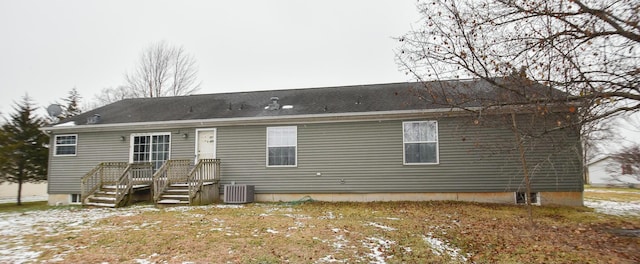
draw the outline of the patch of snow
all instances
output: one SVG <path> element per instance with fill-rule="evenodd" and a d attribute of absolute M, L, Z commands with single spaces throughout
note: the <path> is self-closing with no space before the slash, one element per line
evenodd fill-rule
<path fill-rule="evenodd" d="M 331 245 L 335 250 L 335 252 L 339 252 L 343 250 L 348 244 L 349 241 L 346 239 L 344 235 L 341 234 L 336 236 Z M 332 263 L 336 262 L 343 263 L 347 263 L 348 261 L 349 260 L 345 259 L 340 260 L 335 258 L 334 255 L 331 254 L 317 260 L 316 263 Z M 313 239 L 322 241 L 323 243 L 327 243 L 330 241 L 326 240 L 321 240 L 317 237 L 313 237 Z M 335 228 L 331 230 L 334 232 L 338 232 L 341 230 L 337 228 Z M 345 230 L 344 230 L 344 232 L 349 232 Z"/>
<path fill-rule="evenodd" d="M 311 219 L 311 217 L 306 215 L 296 214 L 283 214 L 283 216 L 284 216 L 296 219 Z"/>
<path fill-rule="evenodd" d="M 374 222 L 370 222 L 366 224 L 372 226 L 373 226 L 381 229 L 387 231 L 396 231 L 397 229 L 395 228 L 383 225 Z"/>
<path fill-rule="evenodd" d="M 71 127 L 76 126 L 76 125 L 75 121 L 69 121 L 71 122 L 67 122 L 59 124 L 54 125 L 53 127 Z"/>
<path fill-rule="evenodd" d="M 611 190 L 593 189 L 585 189 L 584 192 L 601 193 L 613 193 L 630 194 L 640 194 L 640 192 L 627 191 Z"/>
<path fill-rule="evenodd" d="M 58 235 L 68 233 L 78 232 L 84 229 L 94 228 L 94 223 L 102 219 L 115 216 L 125 216 L 136 215 L 146 211 L 150 211 L 159 210 L 151 206 L 130 206 L 132 207 L 118 209 L 108 208 L 80 209 L 75 207 L 59 208 L 54 207 L 48 210 L 38 210 L 15 213 L 17 212 L 0 213 L 0 235 L 3 239 L 0 242 L 0 263 L 17 263 L 32 262 L 42 254 L 31 249 L 32 245 L 25 245 L 25 236 L 37 236 Z M 51 261 L 64 261 L 65 251 L 52 257 Z M 67 252 L 75 250 L 74 246 L 58 245 L 61 247 L 66 247 Z M 51 248 L 51 245 L 39 245 L 43 248 Z"/>
<path fill-rule="evenodd" d="M 318 218 L 320 219 L 334 219 L 336 218 L 333 213 L 334 212 L 328 211 L 330 212 L 327 212 L 325 216 L 322 216 Z"/>
<path fill-rule="evenodd" d="M 335 237 L 335 240 L 333 244 L 332 245 L 336 250 L 340 250 L 345 247 L 348 243 L 348 240 L 343 236 L 345 235 L 339 235 Z"/>
<path fill-rule="evenodd" d="M 389 249 L 392 244 L 395 244 L 395 241 L 386 240 L 382 238 L 374 237 L 369 237 L 366 241 L 362 241 L 362 245 L 370 249 L 371 253 L 368 254 L 369 258 L 372 259 L 369 263 L 377 263 L 381 264 L 386 263 L 386 259 L 392 258 L 394 255 L 384 256 L 386 250 Z"/>
<path fill-rule="evenodd" d="M 155 262 L 152 262 L 146 259 L 134 259 L 135 262 L 139 264 L 151 264 Z"/>
<path fill-rule="evenodd" d="M 596 212 L 605 214 L 622 216 L 625 215 L 640 216 L 640 201 L 628 202 L 620 202 L 610 201 L 598 200 L 584 199 L 584 205 L 591 208 L 595 209 Z"/>
<path fill-rule="evenodd" d="M 451 259 L 458 260 L 463 262 L 467 262 L 470 254 L 465 255 L 461 253 L 461 250 L 452 246 L 446 241 L 444 241 L 432 236 L 432 233 L 428 233 L 427 235 L 423 235 L 423 239 L 431 248 L 433 253 L 437 255 L 448 255 Z"/>
<path fill-rule="evenodd" d="M 231 209 L 243 208 L 244 206 L 245 205 L 237 204 L 220 204 L 212 206 L 215 208 L 233 208 Z"/>
<path fill-rule="evenodd" d="M 400 218 L 388 217 L 385 219 L 390 220 L 402 220 Z"/>
<path fill-rule="evenodd" d="M 0 263 L 23 263 L 31 261 L 36 259 L 40 256 L 41 252 L 32 251 L 30 247 L 27 246 L 13 245 L 13 247 L 9 247 L 8 245 L 3 245 L 0 249 Z"/>
<path fill-rule="evenodd" d="M 345 260 L 341 260 L 335 259 L 336 258 L 332 255 L 328 255 L 324 257 L 317 260 L 316 263 L 346 263 L 346 261 Z"/>
<path fill-rule="evenodd" d="M 273 229 L 269 228 L 265 231 L 272 234 L 276 234 L 279 233 L 279 232 Z"/>

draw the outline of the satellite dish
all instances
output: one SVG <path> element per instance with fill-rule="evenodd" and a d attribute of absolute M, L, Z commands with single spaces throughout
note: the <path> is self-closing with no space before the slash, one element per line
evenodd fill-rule
<path fill-rule="evenodd" d="M 49 115 L 49 116 L 53 117 L 57 117 L 61 114 L 63 110 L 61 106 L 57 104 L 51 104 L 51 105 L 47 107 L 47 111 Z"/>

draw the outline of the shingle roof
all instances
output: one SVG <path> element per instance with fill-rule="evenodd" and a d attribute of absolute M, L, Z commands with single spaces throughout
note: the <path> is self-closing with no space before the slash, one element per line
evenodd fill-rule
<path fill-rule="evenodd" d="M 315 88 L 244 92 L 209 94 L 170 97 L 125 99 L 84 113 L 65 120 L 59 123 L 74 121 L 78 125 L 85 125 L 92 116 L 99 115 L 101 119 L 96 123 L 105 124 L 169 121 L 250 117 L 304 115 L 404 110 L 446 108 L 451 107 L 446 102 L 446 98 L 454 94 L 459 98 L 475 98 L 461 103 L 465 106 L 480 106 L 483 102 L 477 98 L 494 98 L 497 90 L 486 81 L 477 80 L 469 80 L 422 83 L 396 83 Z M 273 96 L 278 98 L 279 109 L 274 110 L 266 109 Z M 293 106 L 288 109 L 284 105 Z"/>

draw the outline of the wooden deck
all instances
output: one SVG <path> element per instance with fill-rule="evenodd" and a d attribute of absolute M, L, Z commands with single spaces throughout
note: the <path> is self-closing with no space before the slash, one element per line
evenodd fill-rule
<path fill-rule="evenodd" d="M 141 163 L 131 164 L 124 162 L 104 162 L 99 164 L 82 178 L 82 204 L 92 206 L 115 207 L 125 206 L 137 201 L 152 201 L 160 206 L 175 205 L 199 205 L 212 203 L 219 199 L 220 159 L 201 159 L 195 166 L 191 160 L 168 160 L 154 173 L 151 163 Z"/>

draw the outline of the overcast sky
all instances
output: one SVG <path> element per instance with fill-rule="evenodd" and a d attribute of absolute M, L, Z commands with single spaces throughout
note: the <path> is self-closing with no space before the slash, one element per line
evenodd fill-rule
<path fill-rule="evenodd" d="M 419 19 L 414 1 L 272 1 L 38 1 L 0 0 L 0 111 L 5 115 L 13 111 L 11 106 L 27 92 L 42 109 L 66 96 L 70 89 L 76 86 L 84 101 L 91 100 L 102 88 L 123 85 L 123 74 L 134 67 L 141 51 L 152 43 L 164 40 L 177 46 L 181 46 L 197 60 L 202 87 L 199 93 L 298 88 L 407 81 L 411 78 L 399 72 L 394 60 L 394 49 L 399 46 L 392 38 L 405 33 Z"/>
<path fill-rule="evenodd" d="M 123 84 L 123 74 L 135 66 L 141 51 L 153 43 L 164 40 L 173 45 L 181 46 L 197 60 L 202 88 L 198 93 L 209 93 L 332 86 L 410 81 L 411 77 L 400 72 L 394 60 L 394 51 L 399 45 L 394 39 L 411 29 L 419 19 L 414 0 L 358 1 L 323 0 L 319 1 L 251 1 L 36 1 L 0 0 L 0 112 L 5 116 L 12 111 L 13 102 L 19 101 L 26 92 L 41 109 L 67 96 L 70 89 L 76 86 L 86 104 L 102 89 Z M 618 142 L 639 142 L 640 134 L 636 128 L 621 129 L 622 136 L 617 138 Z M 640 124 L 640 118 L 636 115 L 636 123 Z"/>

